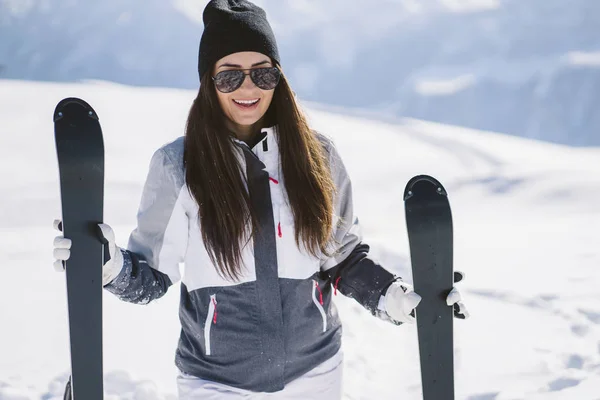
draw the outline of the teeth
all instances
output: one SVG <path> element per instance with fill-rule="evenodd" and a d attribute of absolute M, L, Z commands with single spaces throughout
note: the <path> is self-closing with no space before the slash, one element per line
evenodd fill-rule
<path fill-rule="evenodd" d="M 235 102 L 239 104 L 243 104 L 247 105 L 256 103 L 257 101 L 258 103 L 258 99 L 252 100 L 235 100 L 234 98 L 234 102 Z"/>

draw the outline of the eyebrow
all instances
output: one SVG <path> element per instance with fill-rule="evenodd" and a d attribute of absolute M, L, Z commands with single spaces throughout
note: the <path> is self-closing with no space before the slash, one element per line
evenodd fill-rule
<path fill-rule="evenodd" d="M 237 64 L 225 63 L 221 65 L 216 69 L 218 69 L 224 67 L 231 67 L 238 68 L 242 68 L 242 66 Z M 271 62 L 268 60 L 263 60 L 265 61 L 258 62 L 251 65 L 251 67 L 253 67 L 265 64 Z"/>

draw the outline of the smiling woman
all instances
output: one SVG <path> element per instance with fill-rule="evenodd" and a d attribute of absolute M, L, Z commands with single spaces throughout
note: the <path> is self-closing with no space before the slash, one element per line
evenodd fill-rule
<path fill-rule="evenodd" d="M 182 328 L 176 355 L 180 400 L 250 398 L 256 393 L 276 393 L 279 399 L 340 400 L 344 357 L 341 349 L 342 325 L 332 298 L 338 292 L 354 299 L 373 315 L 397 325 L 415 322 L 411 314 L 421 297 L 369 256 L 353 206 L 351 180 L 332 140 L 310 128 L 283 72 L 273 32 L 262 9 L 245 0 L 211 0 L 204 11 L 204 31 L 200 42 L 198 71 L 201 84 L 189 112 L 185 135 L 157 149 L 152 158 L 138 213 L 138 226 L 131 234 L 127 248 L 118 248 L 111 227 L 101 223 L 103 239 L 108 240 L 111 258 L 103 267 L 104 288 L 125 301 L 144 305 L 164 295 L 170 286 L 181 279 L 180 319 Z M 69 238 L 57 238 L 57 270 L 69 256 Z M 184 262 L 185 274 L 181 274 L 179 264 Z"/>

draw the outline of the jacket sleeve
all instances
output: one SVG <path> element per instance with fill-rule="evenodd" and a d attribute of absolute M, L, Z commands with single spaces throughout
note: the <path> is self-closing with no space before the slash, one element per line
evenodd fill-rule
<path fill-rule="evenodd" d="M 155 152 L 151 160 L 149 171 L 143 190 L 137 217 L 137 226 L 130 235 L 127 249 L 117 249 L 123 256 L 122 266 L 117 276 L 103 287 L 124 301 L 139 304 L 146 304 L 164 295 L 170 286 L 180 280 L 179 262 L 183 262 L 187 248 L 188 238 L 188 216 L 181 202 L 180 193 L 185 184 L 183 169 L 176 167 L 165 150 L 161 148 Z"/>
<path fill-rule="evenodd" d="M 343 162 L 333 142 L 329 139 L 328 149 L 332 176 L 337 188 L 337 194 L 334 202 L 335 212 L 333 234 L 337 250 L 331 257 L 322 259 L 321 270 L 331 282 L 342 294 L 355 300 L 375 316 L 399 326 L 400 322 L 394 321 L 388 316 L 383 307 L 383 298 L 389 286 L 395 281 L 401 279 L 385 269 L 376 261 L 369 256 L 370 246 L 364 242 L 358 217 L 354 213 L 353 208 L 352 185 Z"/>

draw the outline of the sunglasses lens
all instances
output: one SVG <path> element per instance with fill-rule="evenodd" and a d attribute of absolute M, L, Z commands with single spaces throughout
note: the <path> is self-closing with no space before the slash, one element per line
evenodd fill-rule
<path fill-rule="evenodd" d="M 232 92 L 239 88 L 242 84 L 244 80 L 245 76 L 243 71 L 238 70 L 220 71 L 214 78 L 214 82 L 216 87 L 220 92 L 227 93 Z"/>
<path fill-rule="evenodd" d="M 269 68 L 259 68 L 251 70 L 250 74 L 252 80 L 256 86 L 263 90 L 270 90 L 274 89 L 277 85 L 280 79 L 280 73 L 279 69 L 275 67 Z"/>

